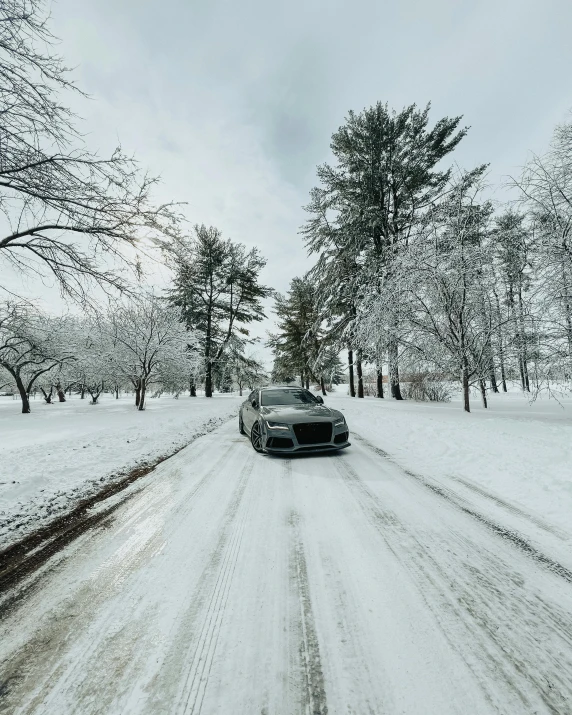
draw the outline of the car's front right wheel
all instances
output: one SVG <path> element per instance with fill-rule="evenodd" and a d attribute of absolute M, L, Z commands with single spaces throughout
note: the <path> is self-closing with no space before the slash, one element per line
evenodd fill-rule
<path fill-rule="evenodd" d="M 255 422 L 252 427 L 250 436 L 252 445 L 256 452 L 261 453 L 263 452 L 262 441 L 262 434 L 261 427 L 259 422 Z"/>

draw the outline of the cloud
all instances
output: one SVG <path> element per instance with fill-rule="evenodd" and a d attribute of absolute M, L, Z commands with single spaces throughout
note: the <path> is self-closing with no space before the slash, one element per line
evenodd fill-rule
<path fill-rule="evenodd" d="M 399 109 L 405 104 L 433 102 L 433 118 L 461 115 L 472 130 L 456 151 L 455 162 L 468 167 L 491 161 L 491 181 L 498 181 L 525 161 L 528 149 L 541 150 L 548 142 L 553 124 L 562 119 L 572 100 L 568 92 L 572 50 L 567 33 L 572 19 L 570 0 L 505 0 L 479 0 L 469 4 L 451 0 L 404 0 L 399 3 L 376 0 L 291 0 L 287 3 L 270 3 L 265 0 L 164 0 L 160 3 L 138 0 L 102 0 L 79 3 L 74 0 L 60 0 L 53 6 L 53 29 L 62 39 L 61 52 L 75 69 L 78 84 L 94 96 L 93 102 L 77 102 L 76 110 L 85 118 L 89 144 L 106 154 L 118 140 L 153 172 L 161 174 L 160 199 L 188 201 L 188 220 L 217 225 L 225 235 L 250 246 L 256 245 L 269 260 L 264 280 L 281 290 L 311 265 L 297 232 L 305 217 L 302 209 L 314 180 L 316 165 L 328 159 L 331 133 L 339 127 L 350 108 L 357 111 L 379 100 Z"/>

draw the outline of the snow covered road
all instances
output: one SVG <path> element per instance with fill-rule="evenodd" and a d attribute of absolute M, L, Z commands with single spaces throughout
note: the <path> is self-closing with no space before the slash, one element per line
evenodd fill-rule
<path fill-rule="evenodd" d="M 321 714 L 392 714 L 572 713 L 572 570 L 561 534 L 551 533 L 555 551 L 545 554 L 514 537 L 514 525 L 502 532 L 502 510 L 482 515 L 490 500 L 470 501 L 471 490 L 447 493 L 395 464 L 367 441 L 352 436 L 353 446 L 344 453 L 284 459 L 257 455 L 232 422 L 201 438 L 121 493 L 119 506 L 94 529 L 88 530 L 0 600 L 0 713 L 106 714 L 149 713 L 254 715 Z"/>

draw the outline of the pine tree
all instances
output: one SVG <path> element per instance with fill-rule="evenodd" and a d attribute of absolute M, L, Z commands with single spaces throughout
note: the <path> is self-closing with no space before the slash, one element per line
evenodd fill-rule
<path fill-rule="evenodd" d="M 301 385 L 309 386 L 309 382 L 312 377 L 312 359 L 315 355 L 315 349 L 311 336 L 317 319 L 315 297 L 315 290 L 310 280 L 302 278 L 294 278 L 291 282 L 287 296 L 276 295 L 274 311 L 277 316 L 277 333 L 270 335 L 268 343 L 273 350 L 275 362 L 272 375 L 279 380 L 293 379 L 299 377 Z"/>
<path fill-rule="evenodd" d="M 196 225 L 192 237 L 180 237 L 164 247 L 175 274 L 173 286 L 167 293 L 171 304 L 179 308 L 185 325 L 198 335 L 204 360 L 205 378 L 205 397 L 212 397 L 214 367 L 223 357 L 225 349 L 232 337 L 238 333 L 249 334 L 246 325 L 265 318 L 262 300 L 273 294 L 272 289 L 259 283 L 259 275 L 266 262 L 260 255 L 257 249 L 247 250 L 243 245 L 222 239 L 221 232 L 217 228 Z"/>
<path fill-rule="evenodd" d="M 345 267 L 350 262 L 358 268 L 353 280 L 360 281 L 360 266 L 373 261 L 379 278 L 389 279 L 392 274 L 392 264 L 399 251 L 407 245 L 411 231 L 423 210 L 435 201 L 447 183 L 451 171 L 437 171 L 438 163 L 454 149 L 466 133 L 466 129 L 458 130 L 460 117 L 440 119 L 432 129 L 428 129 L 430 105 L 421 111 L 413 104 L 398 113 L 380 103 L 358 114 L 350 112 L 344 125 L 333 135 L 331 147 L 337 163 L 334 167 L 325 164 L 317 168 L 321 187 L 312 189 L 310 202 L 306 209 L 312 216 L 303 229 L 310 252 L 328 255 Z M 399 306 L 395 305 L 389 333 L 388 349 L 392 396 L 402 400 L 398 370 L 399 322 Z M 394 290 L 394 300 L 399 303 L 399 293 Z"/>

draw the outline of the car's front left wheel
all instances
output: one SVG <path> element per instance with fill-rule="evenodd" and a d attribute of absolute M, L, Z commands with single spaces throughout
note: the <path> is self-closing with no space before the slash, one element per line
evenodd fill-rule
<path fill-rule="evenodd" d="M 262 432 L 261 427 L 259 422 L 255 422 L 252 427 L 250 436 L 252 445 L 256 452 L 261 453 L 263 452 L 262 439 Z"/>

